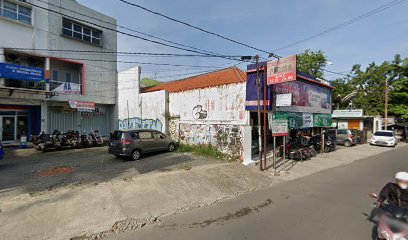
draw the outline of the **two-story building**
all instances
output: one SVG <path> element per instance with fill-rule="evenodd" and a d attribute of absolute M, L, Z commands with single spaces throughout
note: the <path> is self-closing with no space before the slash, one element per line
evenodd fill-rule
<path fill-rule="evenodd" d="M 42 131 L 51 132 L 56 129 L 63 132 L 70 130 L 88 131 L 92 129 L 98 129 L 105 137 L 117 124 L 116 111 L 117 87 L 117 60 L 116 56 L 117 46 L 116 20 L 110 17 L 84 6 L 73 0 L 0 0 L 0 139 L 4 142 L 16 142 L 22 134 L 33 135 Z"/>

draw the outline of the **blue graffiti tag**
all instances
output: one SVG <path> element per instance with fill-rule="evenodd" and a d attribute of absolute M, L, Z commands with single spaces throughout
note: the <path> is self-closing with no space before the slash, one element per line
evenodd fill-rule
<path fill-rule="evenodd" d="M 127 119 L 117 121 L 120 130 L 133 129 L 151 129 L 161 131 L 163 130 L 163 123 L 158 119 L 155 120 L 151 119 L 142 119 L 138 117 Z"/>

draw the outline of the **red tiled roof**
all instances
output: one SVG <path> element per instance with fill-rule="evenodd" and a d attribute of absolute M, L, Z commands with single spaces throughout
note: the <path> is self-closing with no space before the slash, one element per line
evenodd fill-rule
<path fill-rule="evenodd" d="M 229 84 L 245 82 L 246 80 L 246 72 L 242 71 L 236 67 L 231 67 L 225 69 L 213 72 L 191 77 L 185 79 L 164 83 L 160 84 L 156 86 L 146 88 L 141 91 L 146 92 L 151 92 L 156 91 L 165 90 L 169 92 L 178 92 L 196 89 L 212 87 Z"/>

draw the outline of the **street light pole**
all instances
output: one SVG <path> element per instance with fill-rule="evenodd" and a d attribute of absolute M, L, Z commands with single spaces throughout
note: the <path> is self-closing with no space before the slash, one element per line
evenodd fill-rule
<path fill-rule="evenodd" d="M 384 116 L 384 130 L 387 130 L 388 126 L 388 81 L 389 80 L 385 79 L 385 107 L 384 111 L 385 109 Z"/>

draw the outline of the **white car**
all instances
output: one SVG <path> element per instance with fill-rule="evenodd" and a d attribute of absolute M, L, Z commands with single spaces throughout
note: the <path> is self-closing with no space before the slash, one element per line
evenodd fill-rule
<path fill-rule="evenodd" d="M 397 141 L 394 135 L 394 133 L 393 131 L 381 130 L 383 131 L 378 131 L 374 133 L 371 137 L 370 141 L 370 145 L 375 145 L 386 146 L 395 147 L 395 146 L 397 143 Z"/>

